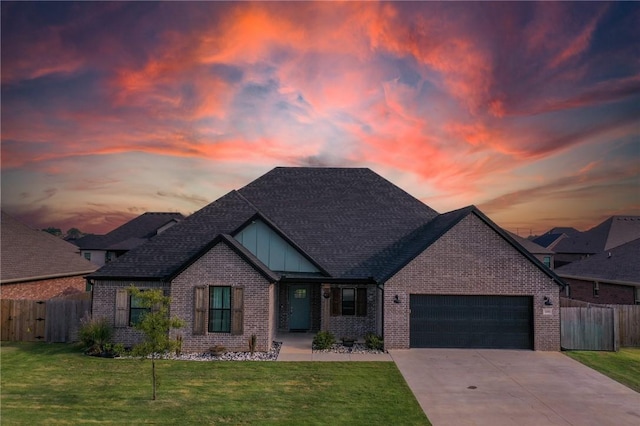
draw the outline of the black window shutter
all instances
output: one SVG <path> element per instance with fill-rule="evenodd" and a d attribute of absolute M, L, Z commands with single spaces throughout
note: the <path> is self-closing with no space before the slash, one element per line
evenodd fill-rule
<path fill-rule="evenodd" d="M 356 303 L 356 316 L 367 316 L 367 288 L 357 288 Z"/>

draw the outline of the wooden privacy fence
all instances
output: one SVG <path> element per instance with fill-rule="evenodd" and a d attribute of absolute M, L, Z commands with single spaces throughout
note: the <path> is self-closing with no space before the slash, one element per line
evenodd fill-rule
<path fill-rule="evenodd" d="M 640 305 L 621 305 L 609 304 L 603 305 L 590 303 L 571 299 L 561 298 L 561 322 L 564 331 L 565 320 L 569 314 L 567 308 L 607 308 L 614 311 L 615 327 L 614 326 L 615 337 L 620 346 L 627 347 L 640 347 Z"/>
<path fill-rule="evenodd" d="M 614 351 L 618 351 L 618 343 L 616 329 L 617 322 L 615 317 L 616 311 L 610 308 L 586 307 L 567 307 L 561 309 L 561 348 L 571 350 L 591 350 Z"/>
<path fill-rule="evenodd" d="M 0 311 L 1 320 L 0 329 L 0 340 L 15 341 L 45 341 L 49 343 L 58 342 L 69 342 L 76 341 L 81 318 L 91 311 L 91 297 L 85 296 L 78 299 L 59 298 L 45 301 L 23 300 L 0 300 Z"/>

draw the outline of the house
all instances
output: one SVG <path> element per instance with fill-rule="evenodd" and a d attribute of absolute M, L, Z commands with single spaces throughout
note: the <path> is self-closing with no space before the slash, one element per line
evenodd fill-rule
<path fill-rule="evenodd" d="M 79 293 L 86 292 L 86 282 L 84 276 L 96 270 L 97 266 L 79 256 L 77 247 L 61 239 L 43 231 L 33 229 L 21 223 L 3 211 L 1 215 L 0 230 L 1 258 L 0 281 L 0 292 L 2 299 L 21 299 L 42 300 Z"/>
<path fill-rule="evenodd" d="M 135 218 L 112 231 L 104 235 L 87 235 L 72 242 L 80 248 L 81 256 L 99 266 L 109 262 L 130 250 L 146 242 L 150 239 L 168 229 L 185 217 L 179 213 L 147 212 Z"/>
<path fill-rule="evenodd" d="M 510 236 L 529 252 L 533 255 L 546 266 L 551 269 L 555 268 L 554 267 L 554 255 L 555 253 L 551 250 L 538 244 L 533 241 L 519 236 L 510 232 L 509 233 Z"/>
<path fill-rule="evenodd" d="M 126 345 L 136 343 L 141 336 L 131 325 L 140 313 L 137 300 L 128 295 L 127 288 L 132 285 L 145 289 L 161 289 L 172 298 L 170 312 L 187 322 L 181 331 L 184 351 L 204 351 L 217 344 L 231 350 L 246 350 L 249 337 L 256 335 L 258 350 L 269 350 L 277 332 L 316 332 L 323 329 L 341 337 L 361 338 L 368 332 L 384 335 L 386 349 L 417 347 L 522 348 L 540 350 L 560 350 L 559 295 L 564 282 L 473 205 L 442 215 L 383 178 L 366 168 L 284 168 L 276 168 L 238 190 L 233 190 L 146 243 L 134 249 L 89 276 L 93 291 L 93 316 L 107 318 L 115 327 L 115 339 Z"/>
<path fill-rule="evenodd" d="M 557 267 L 588 257 L 595 254 L 604 252 L 627 242 L 640 238 L 640 216 L 626 216 L 618 215 L 609 218 L 598 225 L 586 231 L 563 238 L 551 248 L 556 253 L 555 258 L 555 263 Z"/>
<path fill-rule="evenodd" d="M 599 304 L 640 304 L 640 238 L 572 263 L 561 267 L 556 270 L 557 274 L 563 278 L 569 285 L 569 298 Z"/>

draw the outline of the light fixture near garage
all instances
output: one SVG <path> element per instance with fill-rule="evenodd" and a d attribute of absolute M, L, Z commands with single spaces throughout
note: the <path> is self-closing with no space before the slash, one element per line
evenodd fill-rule
<path fill-rule="evenodd" d="M 544 299 L 544 305 L 547 306 L 552 306 L 553 304 L 549 296 L 544 296 L 543 301 Z"/>
<path fill-rule="evenodd" d="M 330 290 L 326 289 L 323 293 L 323 297 L 326 299 L 330 298 L 331 292 L 330 294 Z"/>
<path fill-rule="evenodd" d="M 396 294 L 393 299 L 393 302 L 398 304 L 401 303 L 399 296 L 399 295 Z"/>

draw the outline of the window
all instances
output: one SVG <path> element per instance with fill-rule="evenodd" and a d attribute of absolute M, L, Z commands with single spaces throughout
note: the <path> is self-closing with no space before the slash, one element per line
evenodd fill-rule
<path fill-rule="evenodd" d="M 244 319 L 243 312 L 243 287 L 214 286 L 210 287 L 202 286 L 198 286 L 194 288 L 194 308 L 193 331 L 193 335 L 206 335 L 207 332 L 229 332 L 233 335 L 242 335 Z"/>
<path fill-rule="evenodd" d="M 115 254 L 113 252 L 107 251 L 105 254 L 105 263 L 111 262 L 115 257 Z"/>
<path fill-rule="evenodd" d="M 345 288 L 341 289 L 336 287 L 331 289 L 331 316 L 367 316 L 367 288 Z"/>
<path fill-rule="evenodd" d="M 355 315 L 355 288 L 346 288 L 342 290 L 342 315 L 345 316 L 351 315 Z"/>
<path fill-rule="evenodd" d="M 209 321 L 208 332 L 225 332 L 227 333 L 231 331 L 231 287 L 209 287 Z"/>
<path fill-rule="evenodd" d="M 131 294 L 130 299 L 129 307 L 130 305 L 129 314 L 129 324 L 133 326 L 139 323 L 142 319 L 145 314 L 151 310 L 149 307 L 144 307 L 142 303 L 142 299 Z"/>
<path fill-rule="evenodd" d="M 83 255 L 85 259 L 91 261 L 91 253 L 89 252 L 84 252 Z"/>
<path fill-rule="evenodd" d="M 593 285 L 593 297 L 599 297 L 599 284 L 596 280 Z"/>
<path fill-rule="evenodd" d="M 544 256 L 543 261 L 544 265 L 548 267 L 549 268 L 551 268 L 551 257 L 549 256 Z"/>

